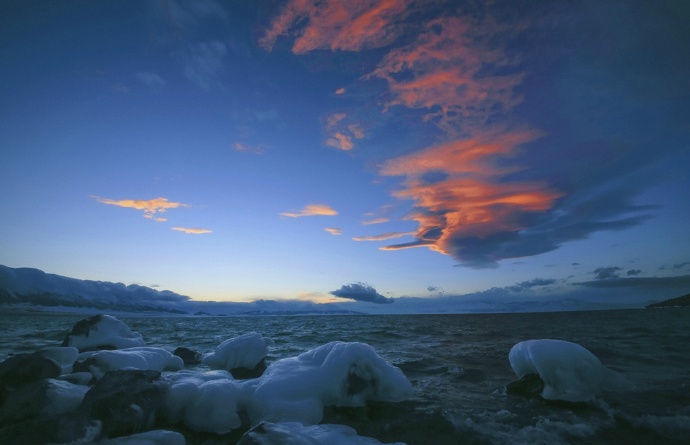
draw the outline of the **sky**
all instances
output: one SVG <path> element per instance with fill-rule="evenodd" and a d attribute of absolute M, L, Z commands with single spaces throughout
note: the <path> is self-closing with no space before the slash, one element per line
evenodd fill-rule
<path fill-rule="evenodd" d="M 683 1 L 532 2 L 528 1 L 393 0 L 121 1 L 116 2 L 8 0 L 0 6 L 0 265 L 32 268 L 76 278 L 137 284 L 213 301 L 298 300 L 325 302 L 358 300 L 384 309 L 403 296 L 434 305 L 456 298 L 527 300 L 557 298 L 628 304 L 674 297 L 690 292 L 690 54 L 690 5 Z"/>

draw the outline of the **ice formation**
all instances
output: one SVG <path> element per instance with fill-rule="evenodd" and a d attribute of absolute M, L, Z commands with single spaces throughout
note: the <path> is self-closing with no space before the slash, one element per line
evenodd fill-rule
<path fill-rule="evenodd" d="M 306 352 L 296 357 L 286 358 L 271 364 L 260 378 L 246 383 L 255 386 L 249 406 L 249 415 L 253 424 L 266 420 L 274 422 L 295 421 L 307 424 L 315 424 L 321 422 L 324 406 L 363 406 L 367 400 L 401 401 L 409 397 L 413 392 L 411 384 L 399 368 L 393 366 L 377 355 L 372 347 L 363 343 L 332 342 Z"/>
<path fill-rule="evenodd" d="M 119 349 L 144 346 L 145 342 L 140 334 L 131 330 L 124 322 L 110 315 L 98 315 L 93 317 L 82 320 L 74 325 L 71 332 L 68 334 L 62 344 L 62 346 L 71 346 L 83 351 L 98 349 Z"/>
<path fill-rule="evenodd" d="M 245 434 L 238 443 L 239 445 L 248 444 L 281 444 L 304 445 L 381 445 L 380 441 L 369 437 L 359 436 L 353 428 L 343 425 L 325 424 L 309 426 L 305 426 L 297 422 L 274 423 L 264 422 Z M 390 444 L 394 445 L 404 445 L 402 444 Z"/>
<path fill-rule="evenodd" d="M 66 381 L 54 379 L 47 379 L 46 397 L 43 408 L 42 415 L 46 417 L 51 417 L 70 412 L 77 408 L 81 403 L 86 393 L 90 388 L 89 386 L 70 383 Z"/>
<path fill-rule="evenodd" d="M 543 382 L 544 386 L 541 396 L 550 400 L 561 400 L 571 402 L 584 402 L 592 400 L 601 392 L 605 371 L 598 358 L 588 350 L 578 344 L 565 341 L 544 339 L 523 341 L 513 346 L 509 353 L 510 365 L 520 379 L 529 374 L 538 374 Z"/>
<path fill-rule="evenodd" d="M 223 434 L 239 427 L 241 423 L 238 404 L 243 402 L 246 398 L 244 388 L 239 382 L 235 381 L 229 372 L 225 371 L 198 372 L 186 371 L 181 371 L 168 376 L 168 380 L 172 383 L 165 400 L 165 412 L 167 421 L 174 424 L 182 420 L 185 425 L 196 431 L 211 432 L 218 434 Z"/>
<path fill-rule="evenodd" d="M 59 346 L 55 347 L 49 347 L 41 350 L 37 353 L 42 356 L 56 361 L 62 368 L 62 373 L 65 374 L 72 372 L 72 366 L 78 358 L 79 352 L 77 348 L 73 347 L 66 347 Z"/>
<path fill-rule="evenodd" d="M 165 430 L 152 430 L 146 432 L 112 439 L 100 442 L 98 443 L 101 445 L 185 445 L 186 442 L 184 437 L 181 433 Z"/>
<path fill-rule="evenodd" d="M 131 348 L 116 350 L 108 350 L 82 353 L 79 358 L 92 374 L 99 380 L 107 371 L 127 369 L 146 370 L 162 371 L 166 370 L 171 371 L 181 370 L 184 366 L 183 360 L 163 348 L 151 347 L 135 347 Z"/>
<path fill-rule="evenodd" d="M 273 341 L 264 337 L 260 334 L 255 332 L 250 332 L 235 338 L 227 340 L 220 344 L 213 353 L 205 354 L 202 358 L 202 363 L 207 365 L 213 369 L 219 369 L 230 370 L 236 368 L 242 368 L 253 369 L 266 357 L 268 350 L 268 346 L 273 346 Z"/>

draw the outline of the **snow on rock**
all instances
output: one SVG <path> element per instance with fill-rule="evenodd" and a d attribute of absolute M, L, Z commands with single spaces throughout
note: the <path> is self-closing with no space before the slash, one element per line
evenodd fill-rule
<path fill-rule="evenodd" d="M 586 402 L 592 400 L 601 392 L 605 369 L 596 356 L 586 349 L 578 344 L 565 341 L 544 339 L 523 341 L 513 346 L 509 353 L 510 365 L 519 378 L 532 374 L 538 374 L 544 384 L 541 396 L 546 399 L 573 402 Z"/>
<path fill-rule="evenodd" d="M 140 334 L 131 330 L 124 322 L 110 315 L 98 315 L 81 320 L 73 326 L 71 331 L 65 338 L 61 346 L 70 346 L 75 347 L 82 352 L 91 350 L 106 349 L 119 349 L 144 346 L 145 342 Z"/>
<path fill-rule="evenodd" d="M 75 410 L 81 403 L 85 395 L 91 388 L 86 385 L 75 384 L 65 381 L 53 379 L 47 379 L 47 386 L 45 400 L 42 411 L 42 415 L 46 417 L 54 417 Z"/>
<path fill-rule="evenodd" d="M 296 357 L 286 358 L 273 363 L 267 369 L 261 378 L 247 381 L 246 385 L 255 387 L 249 405 L 248 413 L 253 425 L 262 421 L 281 422 L 297 421 L 306 424 L 317 424 L 322 420 L 324 406 L 363 406 L 367 400 L 402 401 L 412 395 L 412 386 L 399 368 L 393 366 L 380 357 L 371 346 L 361 343 L 332 342 L 306 352 Z"/>
<path fill-rule="evenodd" d="M 382 443 L 377 440 L 369 437 L 359 436 L 353 428 L 343 425 L 325 424 L 309 426 L 305 426 L 297 422 L 274 423 L 263 422 L 247 432 L 238 442 L 238 445 L 267 445 L 280 444 L 303 445 L 378 445 Z M 395 445 L 404 445 L 399 443 Z"/>
<path fill-rule="evenodd" d="M 273 346 L 273 341 L 255 332 L 250 332 L 235 338 L 229 339 L 220 344 L 213 353 L 206 354 L 202 357 L 201 362 L 213 369 L 219 369 L 230 370 L 236 368 L 242 368 L 253 369 L 265 358 L 268 352 L 268 346 Z"/>
<path fill-rule="evenodd" d="M 214 371 L 206 372 L 180 371 L 166 377 L 172 383 L 164 402 L 164 410 L 168 423 L 183 421 L 186 426 L 196 431 L 223 434 L 241 426 L 241 421 L 239 415 L 239 403 L 244 404 L 246 399 L 246 390 L 239 382 L 235 381 L 229 371 Z"/>
<path fill-rule="evenodd" d="M 79 353 L 78 349 L 74 347 L 68 347 L 59 346 L 55 347 L 51 347 L 45 348 L 37 352 L 36 354 L 53 360 L 61 365 L 63 374 L 68 374 L 72 372 L 72 366 L 77 360 Z"/>
<path fill-rule="evenodd" d="M 116 438 L 99 442 L 99 445 L 185 445 L 185 438 L 181 433 L 165 430 L 152 430 L 145 432 L 123 437 Z"/>
<path fill-rule="evenodd" d="M 183 368 L 184 364 L 181 358 L 162 348 L 154 347 L 134 347 L 125 349 L 97 351 L 82 353 L 79 357 L 81 361 L 75 365 L 75 370 L 85 370 L 92 373 L 96 379 L 100 379 L 108 371 L 131 369 L 132 370 L 175 371 Z"/>

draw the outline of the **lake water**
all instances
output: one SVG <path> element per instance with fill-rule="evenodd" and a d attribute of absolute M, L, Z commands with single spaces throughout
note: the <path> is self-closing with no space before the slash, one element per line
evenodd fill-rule
<path fill-rule="evenodd" d="M 415 387 L 415 397 L 402 403 L 373 403 L 361 408 L 326 408 L 323 423 L 345 424 L 354 427 L 360 435 L 372 437 L 383 442 L 404 442 L 410 444 L 551 444 L 564 443 L 605 444 L 690 443 L 690 310 L 681 308 L 668 309 L 516 314 L 345 316 L 214 317 L 202 318 L 118 317 L 142 335 L 148 345 L 171 349 L 183 346 L 202 352 L 211 352 L 224 340 L 252 331 L 258 332 L 274 341 L 266 362 L 296 355 L 331 341 L 364 342 L 374 347 L 378 354 L 402 370 Z M 508 352 L 518 341 L 542 338 L 562 339 L 580 344 L 595 354 L 603 364 L 628 379 L 635 387 L 625 392 L 605 392 L 596 403 L 582 406 L 549 403 L 505 394 L 505 385 L 516 378 L 508 361 Z M 0 361 L 11 353 L 30 352 L 45 346 L 59 344 L 74 323 L 85 316 L 59 315 L 0 315 Z M 186 435 L 187 443 L 232 443 L 234 436 L 222 437 L 196 434 L 174 427 Z"/>

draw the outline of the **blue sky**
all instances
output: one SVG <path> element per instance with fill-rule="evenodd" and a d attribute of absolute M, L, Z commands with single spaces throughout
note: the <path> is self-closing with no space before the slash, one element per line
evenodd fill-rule
<path fill-rule="evenodd" d="M 489 295 L 497 289 L 511 289 L 516 298 L 558 296 L 619 302 L 671 297 L 690 291 L 690 179 L 690 30 L 690 9 L 683 1 L 537 2 L 378 1 L 154 1 L 4 1 L 0 8 L 0 265 L 31 267 L 70 277 L 147 285 L 205 300 L 299 299 L 320 302 L 343 300 L 330 292 L 363 282 L 384 298 Z"/>

